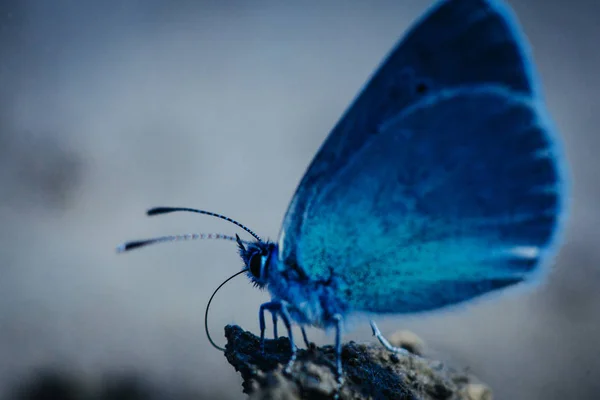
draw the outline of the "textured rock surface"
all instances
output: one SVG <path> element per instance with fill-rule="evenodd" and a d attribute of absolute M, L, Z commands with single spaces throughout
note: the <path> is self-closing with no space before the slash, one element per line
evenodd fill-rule
<path fill-rule="evenodd" d="M 377 343 L 365 344 L 350 342 L 344 344 L 342 351 L 345 383 L 340 392 L 340 399 L 483 400 L 492 400 L 492 393 L 485 385 L 473 382 L 473 378 L 465 373 L 454 370 L 437 361 L 412 355 L 392 354 Z M 276 340 L 265 340 L 265 353 L 261 355 L 258 337 L 236 326 L 229 325 L 224 329 L 227 340 L 225 355 L 232 366 L 241 373 L 243 380 L 243 391 L 253 399 L 299 399 L 303 398 L 318 399 L 332 398 L 335 392 L 335 352 L 333 346 L 313 347 L 307 350 L 299 349 L 298 356 L 290 375 L 284 373 L 283 369 L 289 358 L 290 348 L 288 339 L 283 337 Z"/>

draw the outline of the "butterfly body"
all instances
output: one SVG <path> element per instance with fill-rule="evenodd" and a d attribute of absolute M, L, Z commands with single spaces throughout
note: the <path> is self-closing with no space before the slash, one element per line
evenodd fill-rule
<path fill-rule="evenodd" d="M 271 242 L 256 242 L 249 244 L 240 244 L 240 253 L 246 265 L 252 265 L 252 261 L 255 261 L 255 268 L 248 268 L 247 275 L 259 288 L 265 288 L 270 292 L 273 302 L 282 302 L 286 304 L 291 317 L 297 324 L 321 327 L 327 327 L 331 323 L 333 315 L 342 313 L 346 310 L 347 306 L 341 303 L 337 293 L 334 281 L 322 281 L 310 279 L 298 268 L 279 262 L 277 245 Z"/>

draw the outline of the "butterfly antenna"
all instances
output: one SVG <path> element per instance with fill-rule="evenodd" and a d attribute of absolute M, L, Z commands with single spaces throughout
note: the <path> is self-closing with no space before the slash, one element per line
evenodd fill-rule
<path fill-rule="evenodd" d="M 224 352 L 225 348 L 218 346 L 212 339 L 209 332 L 208 325 L 208 314 L 210 305 L 214 297 L 219 290 L 228 282 L 237 276 L 248 271 L 247 268 L 236 273 L 228 278 L 217 287 L 210 297 L 210 298 L 206 307 L 204 320 L 205 324 L 205 331 L 208 339 L 212 346 L 218 350 Z"/>
<path fill-rule="evenodd" d="M 121 253 L 149 245 L 158 243 L 167 242 L 191 240 L 204 239 L 220 239 L 238 242 L 238 246 L 239 244 L 238 238 L 232 236 L 216 233 L 217 234 L 209 233 L 195 233 L 191 234 L 172 235 L 148 239 L 138 240 L 126 242 L 117 247 L 117 252 Z"/>
<path fill-rule="evenodd" d="M 230 218 L 223 215 L 203 210 L 189 208 L 183 207 L 156 207 L 147 211 L 147 215 L 150 216 L 164 214 L 174 212 L 182 211 L 198 213 L 215 217 L 225 220 L 234 224 L 241 228 L 247 232 L 260 242 L 262 241 L 259 236 L 250 229 L 242 224 Z"/>

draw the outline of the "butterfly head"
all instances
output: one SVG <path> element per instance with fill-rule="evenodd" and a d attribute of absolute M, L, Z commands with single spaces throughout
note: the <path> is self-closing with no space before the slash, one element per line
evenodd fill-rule
<path fill-rule="evenodd" d="M 263 240 L 254 232 L 240 223 L 226 216 L 203 210 L 184 207 L 156 207 L 147 211 L 147 215 L 152 216 L 182 211 L 203 214 L 225 220 L 243 229 L 253 237 L 254 241 L 242 241 L 238 235 L 233 236 L 217 233 L 218 234 L 199 233 L 163 236 L 147 239 L 128 241 L 117 247 L 117 252 L 125 252 L 157 243 L 201 239 L 219 239 L 237 242 L 239 252 L 244 264 L 243 269 L 228 278 L 218 286 L 209 299 L 205 313 L 205 328 L 208 339 L 215 348 L 224 352 L 224 348 L 220 347 L 214 343 L 208 331 L 208 312 L 212 299 L 221 287 L 235 277 L 245 273 L 255 285 L 261 289 L 265 288 L 270 278 L 270 266 L 277 265 L 277 245 L 272 242 Z"/>
<path fill-rule="evenodd" d="M 258 287 L 262 289 L 267 283 L 270 261 L 272 258 L 275 247 L 275 244 L 271 242 L 258 240 L 253 242 L 243 242 L 236 234 L 236 240 L 238 245 L 239 253 L 243 261 L 245 270 L 247 270 L 247 274 L 251 281 Z"/>

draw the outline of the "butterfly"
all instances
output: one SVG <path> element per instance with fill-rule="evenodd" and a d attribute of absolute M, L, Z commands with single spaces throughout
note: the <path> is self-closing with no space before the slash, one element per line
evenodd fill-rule
<path fill-rule="evenodd" d="M 344 321 L 353 315 L 411 314 L 432 311 L 467 302 L 536 280 L 557 248 L 567 208 L 566 163 L 559 140 L 546 109 L 528 45 L 511 10 L 500 0 L 448 0 L 435 3 L 398 42 L 330 133 L 309 166 L 288 207 L 277 243 L 264 240 L 240 223 L 222 215 L 196 209 L 160 206 L 147 212 L 151 215 L 180 211 L 191 211 L 226 219 L 252 235 L 254 240 L 244 241 L 237 235 L 183 235 L 128 242 L 119 249 L 127 250 L 162 241 L 214 237 L 237 242 L 245 273 L 253 284 L 270 292 L 271 300 L 260 306 L 259 315 L 261 344 L 265 337 L 265 313 L 272 313 L 276 333 L 278 318 L 285 325 L 291 346 L 291 357 L 285 370 L 291 370 L 297 350 L 291 325 L 300 325 L 306 342 L 305 326 L 335 329 L 336 373 L 339 385 L 343 382 L 341 350 Z M 372 332 L 391 351 L 402 351 L 390 345 L 371 319 Z"/>

